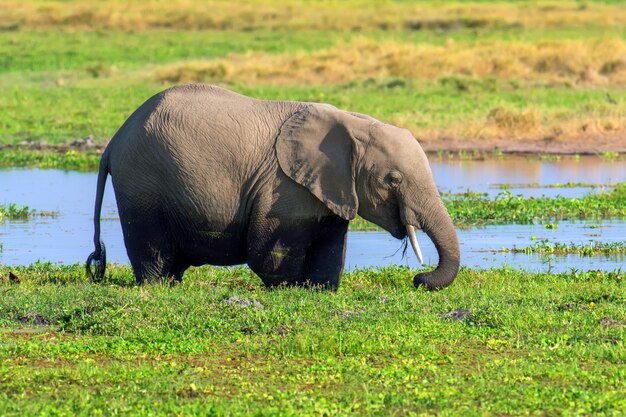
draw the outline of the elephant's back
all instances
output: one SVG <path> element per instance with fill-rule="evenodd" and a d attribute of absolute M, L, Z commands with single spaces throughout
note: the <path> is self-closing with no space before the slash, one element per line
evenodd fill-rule
<path fill-rule="evenodd" d="M 274 144 L 280 127 L 298 108 L 298 103 L 257 100 L 214 86 L 199 84 L 191 84 L 171 88 L 161 93 L 153 105 L 154 109 L 145 120 L 142 131 L 136 137 L 135 150 L 141 154 L 145 164 L 155 167 L 170 167 L 191 186 L 202 183 L 203 189 L 217 194 L 225 187 L 236 186 L 245 182 L 261 168 L 271 162 L 275 162 Z"/>
<path fill-rule="evenodd" d="M 255 100 L 218 87 L 197 84 L 173 87 L 150 98 L 130 117 L 114 137 L 110 145 L 109 166 L 118 198 L 140 200 L 145 206 L 158 206 L 176 223 L 192 221 L 197 228 L 203 222 L 215 220 L 224 224 L 236 222 L 238 217 L 245 217 L 241 196 L 254 178 L 262 178 L 277 168 L 273 147 L 276 135 L 281 125 L 297 108 L 297 103 Z"/>
<path fill-rule="evenodd" d="M 257 156 L 273 147 L 276 136 L 281 125 L 296 111 L 304 105 L 296 102 L 260 100 L 244 96 L 217 86 L 198 84 L 189 84 L 170 88 L 152 97 L 138 109 L 137 123 L 142 129 L 132 137 L 125 138 L 136 141 L 131 145 L 139 148 L 162 147 L 171 152 L 195 161 L 215 154 L 223 162 L 225 156 L 234 155 L 238 161 Z"/>

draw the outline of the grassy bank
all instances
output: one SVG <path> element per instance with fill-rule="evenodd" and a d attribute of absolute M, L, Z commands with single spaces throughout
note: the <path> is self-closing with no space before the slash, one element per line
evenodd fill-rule
<path fill-rule="evenodd" d="M 110 266 L 107 281 L 100 285 L 84 283 L 82 265 L 61 266 L 38 264 L 11 269 L 15 277 L 0 284 L 0 415 L 59 414 L 89 415 L 102 414 L 164 415 L 181 412 L 214 415 L 402 415 L 426 413 L 444 415 L 513 415 L 536 413 L 563 415 L 596 414 L 619 415 L 625 406 L 624 342 L 626 335 L 626 294 L 623 273 L 532 274 L 506 269 L 482 271 L 462 270 L 453 287 L 431 294 L 411 287 L 413 272 L 400 267 L 347 273 L 337 293 L 290 289 L 267 291 L 246 268 L 202 268 L 190 270 L 182 284 L 172 288 L 162 285 L 133 286 L 130 268 Z M 0 277 L 6 278 L 10 269 L 0 266 Z"/>
<path fill-rule="evenodd" d="M 623 114 L 626 114 L 626 91 L 619 88 L 595 87 L 587 90 L 564 86 L 534 85 L 518 88 L 497 80 L 477 80 L 461 76 L 426 82 L 394 77 L 335 84 L 322 84 L 314 86 L 236 85 L 213 80 L 208 75 L 203 81 L 221 84 L 243 94 L 266 99 L 328 102 L 345 109 L 373 115 L 382 120 L 411 129 L 421 142 L 445 139 L 483 138 L 491 139 L 503 136 L 517 140 L 547 137 L 555 140 L 616 133 L 621 131 L 624 125 Z M 4 77 L 7 81 L 3 86 L 0 80 L 1 102 L 5 110 L 0 117 L 0 124 L 4 128 L 0 136 L 0 143 L 18 143 L 24 140 L 45 140 L 51 143 L 61 143 L 91 135 L 101 144 L 108 140 L 135 109 L 151 96 L 171 84 L 150 80 L 129 81 L 127 76 L 113 80 L 89 79 L 63 82 L 63 87 L 56 84 L 65 78 L 50 77 L 43 81 L 25 81 L 22 74 Z"/>
<path fill-rule="evenodd" d="M 409 128 L 423 142 L 474 139 L 520 141 L 542 139 L 563 142 L 621 136 L 626 129 L 626 48 L 625 13 L 622 5 L 599 2 L 463 2 L 440 4 L 433 2 L 379 2 L 363 0 L 336 3 L 256 1 L 252 3 L 174 1 L 167 3 L 135 2 L 126 5 L 113 0 L 95 5 L 87 1 L 45 2 L 32 0 L 5 4 L 0 9 L 0 100 L 0 145 L 38 139 L 57 144 L 91 135 L 101 144 L 108 140 L 133 110 L 154 93 L 170 85 L 186 82 L 218 83 L 242 93 L 262 98 L 327 102 Z"/>
<path fill-rule="evenodd" d="M 78 152 L 73 150 L 59 151 L 52 149 L 48 151 L 17 149 L 8 149 L 4 150 L 0 150 L 0 166 L 7 167 L 35 167 L 47 169 L 79 170 L 86 171 L 96 171 L 100 163 L 100 153 L 94 152 Z"/>

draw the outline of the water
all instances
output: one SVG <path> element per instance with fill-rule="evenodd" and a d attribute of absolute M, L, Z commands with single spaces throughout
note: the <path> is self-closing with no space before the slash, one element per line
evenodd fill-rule
<path fill-rule="evenodd" d="M 521 194 L 527 197 L 549 196 L 580 197 L 588 193 L 597 191 L 600 189 L 585 187 L 559 188 L 546 188 L 545 185 L 570 183 L 600 184 L 609 185 L 626 180 L 626 160 L 606 161 L 599 157 L 588 156 L 579 158 L 571 157 L 562 157 L 559 162 L 546 160 L 527 158 L 519 156 L 511 156 L 502 159 L 468 160 L 452 160 L 431 158 L 430 163 L 437 185 L 442 192 L 464 192 L 468 190 L 484 193 L 494 196 L 501 192 L 497 185 L 503 184 L 510 185 L 509 191 L 515 194 Z M 527 184 L 538 184 L 538 188 L 528 188 Z M 526 185 L 521 187 L 514 185 Z"/>
<path fill-rule="evenodd" d="M 548 230 L 542 225 L 498 225 L 457 231 L 460 243 L 462 265 L 471 268 L 487 268 L 503 266 L 521 267 L 525 270 L 539 272 L 545 271 L 566 272 L 572 268 L 584 270 L 598 269 L 611 270 L 623 268 L 626 257 L 621 255 L 583 257 L 576 255 L 543 256 L 536 254 L 502 253 L 501 249 L 515 246 L 520 249 L 534 244 L 533 237 L 550 241 L 583 244 L 593 240 L 607 242 L 622 241 L 626 235 L 626 222 L 617 222 L 603 223 L 602 227 L 596 228 L 598 224 L 594 222 L 560 222 L 557 230 Z M 350 270 L 359 267 L 382 266 L 394 263 L 417 268 L 419 264 L 409 245 L 404 257 L 401 243 L 386 232 L 353 232 L 349 234 L 346 261 L 346 268 Z M 436 249 L 428 237 L 422 233 L 417 233 L 417 238 L 423 253 L 424 262 L 429 265 L 435 265 L 439 262 Z"/>
<path fill-rule="evenodd" d="M 36 218 L 28 221 L 6 221 L 0 224 L 0 263 L 8 265 L 29 264 L 38 261 L 48 261 L 67 264 L 84 261 L 93 248 L 93 206 L 97 173 L 35 169 L 0 169 L 0 204 L 16 203 L 43 211 L 58 211 L 60 216 Z M 469 267 L 488 268 L 501 265 L 518 266 L 530 271 L 566 271 L 571 268 L 584 269 L 616 269 L 624 266 L 624 256 L 604 256 L 582 257 L 574 255 L 547 257 L 532 255 L 492 252 L 505 248 L 531 246 L 533 236 L 551 241 L 585 243 L 592 239 L 606 242 L 626 240 L 626 221 L 602 222 L 602 227 L 592 228 L 597 223 L 581 222 L 560 222 L 557 230 L 548 230 L 540 225 L 502 225 L 458 231 L 461 244 L 462 264 Z M 536 183 L 541 185 L 570 182 L 581 182 L 597 184 L 612 184 L 626 180 L 626 161 L 607 162 L 595 157 L 565 158 L 558 162 L 509 157 L 482 161 L 431 161 L 434 177 L 442 191 L 458 192 L 468 190 L 496 194 L 501 191 L 494 188 L 494 184 L 521 184 Z M 416 268 L 418 264 L 410 248 L 403 258 L 402 243 L 385 232 L 349 232 L 346 260 L 346 269 L 384 266 L 392 263 L 403 264 Z M 128 264 L 110 178 L 105 191 L 102 215 L 102 236 L 107 246 L 108 260 Z M 599 190 L 580 187 L 575 189 L 559 188 L 529 188 L 509 189 L 526 196 L 549 195 L 577 196 Z M 437 264 L 437 252 L 427 236 L 418 231 L 418 238 L 427 264 Z"/>

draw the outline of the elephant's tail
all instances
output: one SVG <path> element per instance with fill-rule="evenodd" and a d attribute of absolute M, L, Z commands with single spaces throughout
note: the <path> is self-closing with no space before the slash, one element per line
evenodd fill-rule
<path fill-rule="evenodd" d="M 109 173 L 108 148 L 106 148 L 101 158 L 98 175 L 96 197 L 94 211 L 94 239 L 95 251 L 90 254 L 86 262 L 86 274 L 89 280 L 94 281 L 101 281 L 104 276 L 106 265 L 106 248 L 100 237 L 100 219 L 104 190 L 106 183 L 107 176 Z"/>

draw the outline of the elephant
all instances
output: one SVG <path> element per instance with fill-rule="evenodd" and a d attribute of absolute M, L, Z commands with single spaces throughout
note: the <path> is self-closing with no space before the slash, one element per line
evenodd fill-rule
<path fill-rule="evenodd" d="M 151 97 L 126 120 L 105 148 L 100 161 L 94 213 L 94 252 L 87 258 L 86 271 L 91 280 L 102 280 L 105 271 L 106 251 L 100 236 L 100 215 L 107 174 L 111 176 L 126 248 L 137 283 L 165 279 L 178 283 L 188 267 L 206 264 L 223 265 L 247 264 L 268 288 L 283 285 L 308 286 L 336 290 L 343 270 L 349 221 L 357 215 L 376 224 L 399 240 L 407 237 L 421 262 L 421 253 L 415 235 L 415 227 L 424 230 L 438 250 L 439 264 L 434 270 L 417 274 L 412 282 L 429 290 L 441 289 L 451 284 L 458 273 L 460 261 L 459 242 L 453 223 L 440 197 L 425 153 L 416 139 L 409 131 L 362 114 L 341 110 L 329 104 L 307 102 L 263 100 L 247 97 L 217 86 L 201 84 L 189 84 L 171 87 Z"/>

